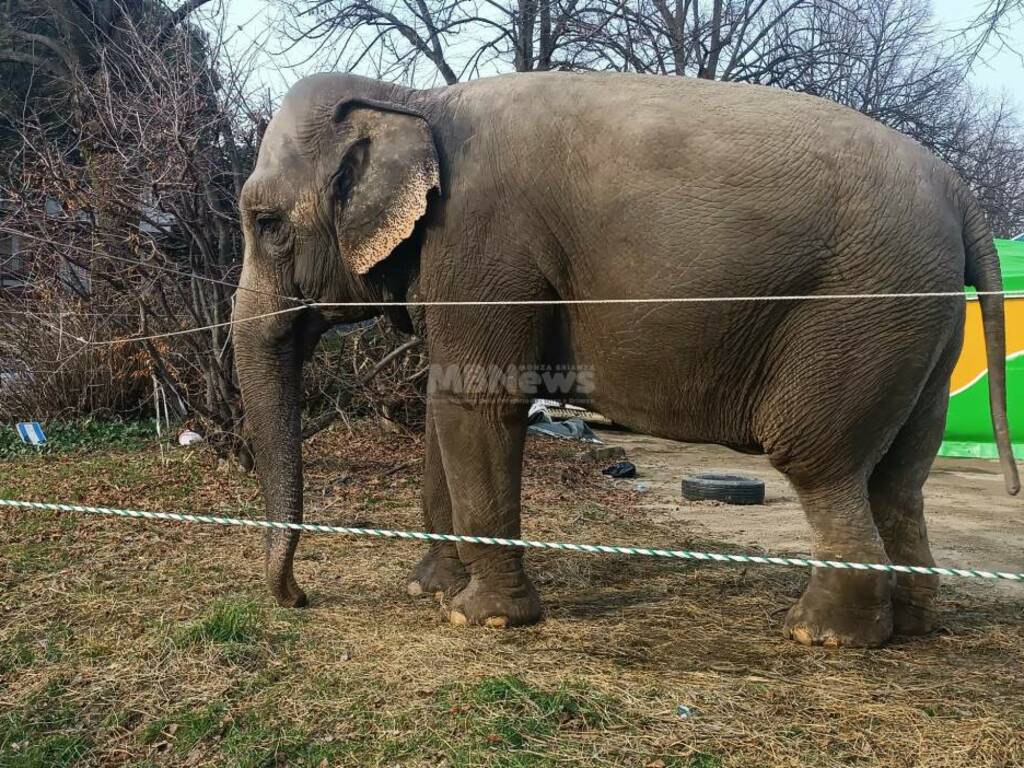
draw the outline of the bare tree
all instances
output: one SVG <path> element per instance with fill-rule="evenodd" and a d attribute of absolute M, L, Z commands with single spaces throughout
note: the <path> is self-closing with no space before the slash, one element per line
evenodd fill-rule
<path fill-rule="evenodd" d="M 605 68 L 599 34 L 612 18 L 609 12 L 617 7 L 613 0 L 436 0 L 276 0 L 281 10 L 281 31 L 295 43 L 302 41 L 314 44 L 315 52 L 329 68 L 366 69 L 381 77 L 429 82 L 437 78 L 448 84 L 494 72 Z M 424 64 L 430 65 L 428 72 L 421 71 Z"/>
<path fill-rule="evenodd" d="M 854 108 L 915 139 L 952 165 L 974 189 L 996 234 L 1007 237 L 1024 226 L 1024 218 L 1019 181 L 1024 175 L 1024 134 L 1010 104 L 1002 97 L 984 97 L 970 89 L 969 78 L 974 50 L 946 39 L 932 18 L 930 5 L 922 0 L 863 0 L 855 17 L 842 11 L 816 12 L 813 29 L 828 28 L 830 37 L 847 42 L 835 48 L 830 56 L 815 59 L 811 67 L 790 73 L 794 76 L 779 85 L 823 96 Z"/>
<path fill-rule="evenodd" d="M 970 185 L 981 205 L 996 236 L 1010 238 L 1024 231 L 1024 130 L 1017 114 L 1004 98 L 996 101 L 980 100 L 968 93 L 955 110 L 965 115 L 956 132 L 936 150 L 951 164 Z"/>
<path fill-rule="evenodd" d="M 172 13 L 160 4 L 132 2 L 72 3 L 45 1 L 14 4 L 13 38 L 43 47 L 27 61 L 7 56 L 8 66 L 28 67 L 31 77 L 45 70 L 47 81 L 39 84 L 15 70 L 30 86 L 19 93 L 20 111 L 7 115 L 8 138 L 0 180 L 7 205 L 0 222 L 3 232 L 17 234 L 35 301 L 21 304 L 22 317 L 34 318 L 41 333 L 50 328 L 62 335 L 56 358 L 34 365 L 33 375 L 52 378 L 68 373 L 94 349 L 93 339 L 159 335 L 199 326 L 208 330 L 134 344 L 131 360 L 169 394 L 170 410 L 203 418 L 209 432 L 225 436 L 224 447 L 236 447 L 241 416 L 234 377 L 229 321 L 242 250 L 235 202 L 256 150 L 257 124 L 247 118 L 252 111 L 230 101 L 240 90 L 225 87 L 209 39 L 195 27 L 182 21 L 203 2 L 187 2 Z M 75 334 L 63 319 L 85 315 L 91 319 Z M 16 354 L 24 362 L 47 345 L 31 344 Z M 38 42 L 41 33 L 24 29 L 49 30 L 48 43 Z"/>
<path fill-rule="evenodd" d="M 828 28 L 813 26 L 816 14 L 844 9 L 850 13 L 857 7 L 855 2 L 845 5 L 827 0 L 713 0 L 703 3 L 698 0 L 631 0 L 614 11 L 616 18 L 605 26 L 604 44 L 618 56 L 624 69 L 672 75 L 684 75 L 716 80 L 774 83 L 785 73 L 805 67 L 808 60 L 820 55 L 826 56 L 845 41 L 827 34 Z"/>
<path fill-rule="evenodd" d="M 995 49 L 1007 49 L 1016 53 L 1024 65 L 1024 52 L 1015 47 L 1011 37 L 1011 30 L 1024 24 L 1024 0 L 986 0 L 969 24 L 960 32 L 960 36 L 966 40 L 973 59 L 983 58 L 986 52 Z"/>

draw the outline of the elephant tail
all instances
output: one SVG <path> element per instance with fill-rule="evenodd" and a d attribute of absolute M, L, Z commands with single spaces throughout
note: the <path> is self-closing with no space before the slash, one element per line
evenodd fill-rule
<path fill-rule="evenodd" d="M 980 208 L 972 199 L 967 207 L 964 230 L 965 264 L 965 283 L 978 289 L 986 348 L 991 416 L 998 453 L 1004 476 L 1007 493 L 1014 496 L 1021 490 L 1018 469 L 1013 455 L 1008 424 L 1006 387 L 1006 349 L 1004 307 L 1004 296 L 998 293 L 1003 290 L 1000 265 L 989 227 Z"/>

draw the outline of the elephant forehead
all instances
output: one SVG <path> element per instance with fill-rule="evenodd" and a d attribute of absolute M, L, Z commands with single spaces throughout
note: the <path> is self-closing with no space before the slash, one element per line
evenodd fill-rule
<path fill-rule="evenodd" d="M 268 128 L 260 148 L 254 171 L 246 182 L 243 192 L 243 202 L 249 205 L 268 204 L 281 208 L 289 208 L 296 204 L 303 191 L 303 180 L 314 179 L 315 165 L 303 150 L 303 143 L 292 131 L 279 128 L 273 132 Z"/>
<path fill-rule="evenodd" d="M 299 171 L 308 170 L 309 160 L 298 135 L 293 130 L 272 130 L 274 126 L 273 120 L 262 140 L 256 164 L 256 170 L 265 172 L 269 175 L 283 171 Z"/>
<path fill-rule="evenodd" d="M 244 184 L 241 197 L 241 208 L 246 209 L 274 208 L 281 210 L 289 210 L 294 207 L 300 195 L 289 179 L 290 174 L 282 173 L 276 168 L 263 168 L 257 167 Z"/>

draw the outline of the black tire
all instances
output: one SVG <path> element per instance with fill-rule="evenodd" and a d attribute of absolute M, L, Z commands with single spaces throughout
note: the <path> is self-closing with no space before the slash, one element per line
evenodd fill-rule
<path fill-rule="evenodd" d="M 684 478 L 682 482 L 682 494 L 684 498 L 694 501 L 710 500 L 737 505 L 764 504 L 765 490 L 764 481 L 735 475 L 708 473 Z"/>

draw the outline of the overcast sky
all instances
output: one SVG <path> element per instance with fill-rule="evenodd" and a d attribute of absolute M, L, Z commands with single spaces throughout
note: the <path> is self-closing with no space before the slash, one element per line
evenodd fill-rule
<path fill-rule="evenodd" d="M 280 92 L 301 75 L 300 71 L 286 69 L 290 63 L 299 62 L 308 54 L 308 49 L 293 51 L 289 54 L 272 53 L 281 49 L 282 43 L 264 33 L 277 10 L 271 0 L 225 0 L 228 10 L 228 31 L 233 35 L 232 48 L 239 50 L 249 48 L 253 40 L 261 40 L 265 51 L 256 64 L 258 71 L 258 80 L 276 92 Z M 1000 51 L 989 50 L 983 62 L 978 63 L 973 79 L 977 86 L 991 92 L 1005 91 L 1012 96 L 1020 108 L 1024 111 L 1024 64 L 1020 55 L 1008 50 Z M 987 0 L 932 0 L 935 17 L 951 32 L 961 29 L 975 17 Z M 1024 23 L 1020 23 L 1014 31 L 1012 41 L 1016 50 L 1024 52 Z"/>

